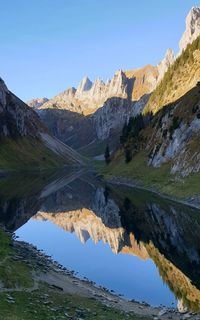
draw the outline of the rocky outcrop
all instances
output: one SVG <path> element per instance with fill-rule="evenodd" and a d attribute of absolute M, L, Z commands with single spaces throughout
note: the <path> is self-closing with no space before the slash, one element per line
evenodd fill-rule
<path fill-rule="evenodd" d="M 5 139 L 11 139 L 15 144 L 17 139 L 24 137 L 28 139 L 33 139 L 36 149 L 37 147 L 37 143 L 43 146 L 44 146 L 43 151 L 42 158 L 46 160 L 47 153 L 49 157 L 51 152 L 59 157 L 61 157 L 64 162 L 68 163 L 76 163 L 83 164 L 83 161 L 79 154 L 64 144 L 54 137 L 50 135 L 47 129 L 44 125 L 36 112 L 17 97 L 9 91 L 2 79 L 0 79 L 0 112 L 1 116 L 0 121 L 0 138 Z M 15 157 L 14 153 L 12 157 Z M 27 156 L 31 157 L 30 154 Z"/>
<path fill-rule="evenodd" d="M 82 114 L 87 115 L 94 113 L 98 108 L 102 107 L 103 103 L 107 100 L 112 97 L 118 97 L 126 99 L 128 98 L 128 86 L 129 80 L 120 69 L 114 76 L 111 80 L 106 83 L 99 79 L 95 80 L 93 84 L 88 77 L 84 77 L 81 81 L 77 88 L 70 88 L 56 96 L 41 106 L 41 110 L 52 108 L 62 109 Z"/>
<path fill-rule="evenodd" d="M 118 132 L 118 136 L 121 131 L 123 124 L 128 121 L 131 116 L 136 116 L 141 113 L 148 100 L 149 95 L 144 95 L 139 101 L 133 102 L 129 104 L 126 99 L 112 98 L 106 101 L 101 109 L 98 109 L 92 116 L 92 121 L 95 128 L 98 139 L 104 140 L 114 133 L 114 132 Z"/>
<path fill-rule="evenodd" d="M 136 101 L 140 100 L 140 98 L 147 94 L 149 94 L 155 89 L 158 79 L 159 74 L 158 72 L 158 68 L 155 66 L 149 65 L 145 65 L 147 66 L 137 69 L 133 70 L 125 71 L 126 76 L 133 81 L 132 100 L 132 101 Z"/>
<path fill-rule="evenodd" d="M 149 164 L 155 167 L 159 167 L 164 163 L 171 161 L 171 173 L 180 175 L 183 177 L 187 176 L 192 173 L 197 173 L 200 169 L 200 153 L 198 145 L 198 141 L 200 133 L 200 106 L 199 87 L 198 85 L 175 103 L 160 111 L 155 117 L 154 122 L 156 125 L 151 132 L 151 137 L 146 149 L 150 150 L 149 157 Z"/>
<path fill-rule="evenodd" d="M 163 78 L 166 71 L 168 70 L 169 66 L 173 64 L 175 60 L 175 56 L 172 49 L 168 49 L 163 60 L 158 64 L 158 71 L 159 77 L 158 75 L 157 83 L 159 83 Z"/>
<path fill-rule="evenodd" d="M 155 115 L 151 125 L 144 133 L 148 142 L 146 148 L 149 154 L 149 159 L 148 164 L 158 168 L 165 163 L 169 163 L 171 174 L 175 175 L 175 179 L 184 178 L 192 173 L 196 173 L 200 171 L 200 151 L 198 141 L 200 133 L 200 81 L 200 36 L 198 36 L 177 58 L 174 64 L 166 73 L 163 79 L 152 94 L 143 112 L 151 112 Z M 194 12 L 193 8 L 189 16 L 190 17 Z M 198 8 L 195 8 L 195 12 L 199 12 Z"/>
<path fill-rule="evenodd" d="M 141 112 L 149 97 L 149 94 L 155 86 L 157 75 L 156 68 L 148 66 L 143 69 L 137 70 L 132 73 L 120 70 L 116 72 L 113 78 L 105 83 L 100 79 L 95 80 L 93 84 L 86 76 L 80 83 L 77 89 L 73 88 L 68 89 L 42 105 L 37 111 L 45 125 L 50 129 L 51 133 L 64 142 L 77 149 L 82 148 L 92 143 L 96 140 L 102 141 L 119 135 L 123 125 L 131 116 L 135 116 Z M 136 90 L 137 94 L 133 95 Z"/>
<path fill-rule="evenodd" d="M 77 94 L 81 94 L 86 91 L 90 90 L 92 86 L 92 83 L 88 77 L 87 76 L 83 78 L 79 85 L 77 89 Z"/>
<path fill-rule="evenodd" d="M 179 43 L 180 50 L 179 54 L 186 48 L 188 44 L 193 42 L 200 34 L 200 7 L 193 7 L 190 11 L 186 19 L 186 29 Z"/>
<path fill-rule="evenodd" d="M 40 106 L 38 112 L 44 122 L 53 134 L 64 142 L 75 148 L 78 148 L 86 146 L 96 139 L 99 140 L 105 140 L 113 136 L 119 135 L 123 125 L 128 121 L 131 116 L 136 116 L 141 113 L 148 100 L 149 96 L 163 76 L 165 72 L 174 59 L 173 52 L 168 50 L 164 59 L 159 66 L 153 66 L 149 65 L 135 70 L 127 71 L 118 70 L 112 79 L 105 82 L 100 79 L 95 80 L 93 84 L 87 76 L 83 78 L 77 88 L 70 88 L 61 93 Z"/>
<path fill-rule="evenodd" d="M 28 136 L 26 135 L 36 138 L 38 138 L 40 134 L 40 131 L 44 131 L 46 130 L 44 126 L 41 122 L 37 114 L 17 97 L 9 91 L 2 79 L 0 81 L 0 111 L 1 115 L 0 124 L 0 137 L 7 137 Z"/>
<path fill-rule="evenodd" d="M 6 93 L 7 95 L 9 91 L 8 90 L 3 80 L 0 77 L 0 103 L 1 107 L 0 111 L 2 112 L 6 105 Z"/>
<path fill-rule="evenodd" d="M 33 107 L 31 108 L 37 109 L 49 100 L 50 99 L 43 97 L 45 98 L 38 98 L 30 100 L 26 102 L 28 106 Z"/>

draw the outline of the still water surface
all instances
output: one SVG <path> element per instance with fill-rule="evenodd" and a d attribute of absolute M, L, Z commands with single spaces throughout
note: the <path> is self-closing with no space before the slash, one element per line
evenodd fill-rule
<path fill-rule="evenodd" d="M 6 195 L 1 196 L 0 209 L 0 218 L 7 228 L 15 233 L 22 240 L 35 245 L 67 268 L 76 271 L 80 277 L 85 277 L 126 297 L 156 305 L 177 306 L 181 310 L 185 308 L 192 310 L 200 310 L 200 212 L 196 210 L 164 200 L 150 193 L 114 186 L 105 186 L 91 175 L 83 174 L 79 176 L 72 173 L 59 178 L 54 176 L 50 178 L 45 176 L 20 178 L 17 194 L 12 182 L 8 181 L 6 190 L 15 190 Z M 5 200 L 7 204 L 7 212 L 5 212 Z"/>
<path fill-rule="evenodd" d="M 77 271 L 81 277 L 86 277 L 100 285 L 104 286 L 117 292 L 129 298 L 134 298 L 139 301 L 145 301 L 151 304 L 156 305 L 162 304 L 167 305 L 172 305 L 175 300 L 173 295 L 161 279 L 158 271 L 154 263 L 149 259 L 145 261 L 136 256 L 121 253 L 117 254 L 113 253 L 108 245 L 101 240 L 96 245 L 90 238 L 85 245 L 78 238 L 75 234 L 68 233 L 52 223 L 48 221 L 44 222 L 31 220 L 15 232 L 21 240 L 26 241 L 35 245 L 56 260 L 69 269 Z"/>

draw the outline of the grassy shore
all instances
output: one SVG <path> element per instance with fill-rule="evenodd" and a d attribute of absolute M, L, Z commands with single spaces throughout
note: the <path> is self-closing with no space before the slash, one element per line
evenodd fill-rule
<path fill-rule="evenodd" d="M 108 165 L 105 165 L 104 162 L 95 162 L 95 167 L 98 172 L 104 176 L 104 178 L 108 180 L 114 177 L 120 177 L 128 179 L 137 185 L 153 191 L 179 199 L 186 199 L 192 197 L 199 197 L 200 193 L 199 189 L 200 173 L 192 174 L 188 177 L 184 179 L 177 179 L 172 175 L 170 173 L 170 163 L 163 164 L 160 168 L 154 168 L 147 165 L 147 156 L 145 152 L 141 152 L 136 154 L 133 159 L 129 163 L 125 163 L 123 156 L 119 156 Z"/>
<path fill-rule="evenodd" d="M 98 319 L 112 319 L 121 320 L 125 319 L 136 320 L 144 320 L 148 318 L 131 315 L 126 315 L 122 312 L 105 306 L 94 300 L 76 295 L 69 295 L 52 288 L 45 283 L 41 283 L 38 289 L 27 294 L 27 291 L 19 292 L 13 292 L 12 294 L 0 293 L 0 320 L 25 320 L 29 319 L 33 320 L 76 319 L 85 319 L 89 320 Z M 14 303 L 10 302 L 14 300 Z"/>
<path fill-rule="evenodd" d="M 50 284 L 47 280 L 49 273 L 52 281 L 53 273 L 55 277 L 60 277 L 53 272 L 45 258 L 32 254 L 26 245 L 19 245 L 11 240 L 11 236 L 0 229 L 0 284 L 0 320 L 25 320 L 29 319 L 34 320 L 88 319 L 88 320 L 97 319 L 112 319 L 121 320 L 125 319 L 136 320 L 147 320 L 152 318 L 150 317 L 135 315 L 130 312 L 126 313 L 123 311 L 103 304 L 96 299 L 72 292 L 67 292 L 58 286 Z M 61 278 L 61 284 L 63 281 L 64 278 Z M 71 281 L 75 281 L 73 277 Z M 43 281 L 43 277 L 46 279 Z"/>

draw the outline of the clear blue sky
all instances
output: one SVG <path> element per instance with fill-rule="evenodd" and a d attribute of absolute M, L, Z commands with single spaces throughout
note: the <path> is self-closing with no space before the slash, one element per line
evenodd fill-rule
<path fill-rule="evenodd" d="M 35 97 L 51 97 L 70 86 L 76 86 L 83 76 L 88 75 L 93 81 L 97 76 L 105 79 L 110 78 L 117 69 L 133 69 L 149 63 L 156 64 L 162 59 L 167 48 L 172 47 L 177 53 L 178 47 L 178 42 L 185 28 L 185 17 L 192 6 L 200 5 L 200 1 L 190 0 L 66 0 L 0 0 L 1 15 L 0 22 L 0 40 L 1 46 L 0 57 L 0 75 L 6 82 L 9 88 L 21 98 L 25 100 Z"/>

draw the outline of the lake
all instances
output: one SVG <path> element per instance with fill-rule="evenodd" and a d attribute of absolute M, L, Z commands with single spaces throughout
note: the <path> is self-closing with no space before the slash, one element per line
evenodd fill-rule
<path fill-rule="evenodd" d="M 68 269 L 75 271 L 80 278 L 86 278 L 127 298 L 145 302 L 155 306 L 163 305 L 172 307 L 176 307 L 180 310 L 200 310 L 200 211 L 159 197 L 152 193 L 125 187 L 106 184 L 95 178 L 95 174 L 83 172 L 46 173 L 27 175 L 18 175 L 0 180 L 0 223 L 15 234 L 20 239 L 36 246 Z"/>

